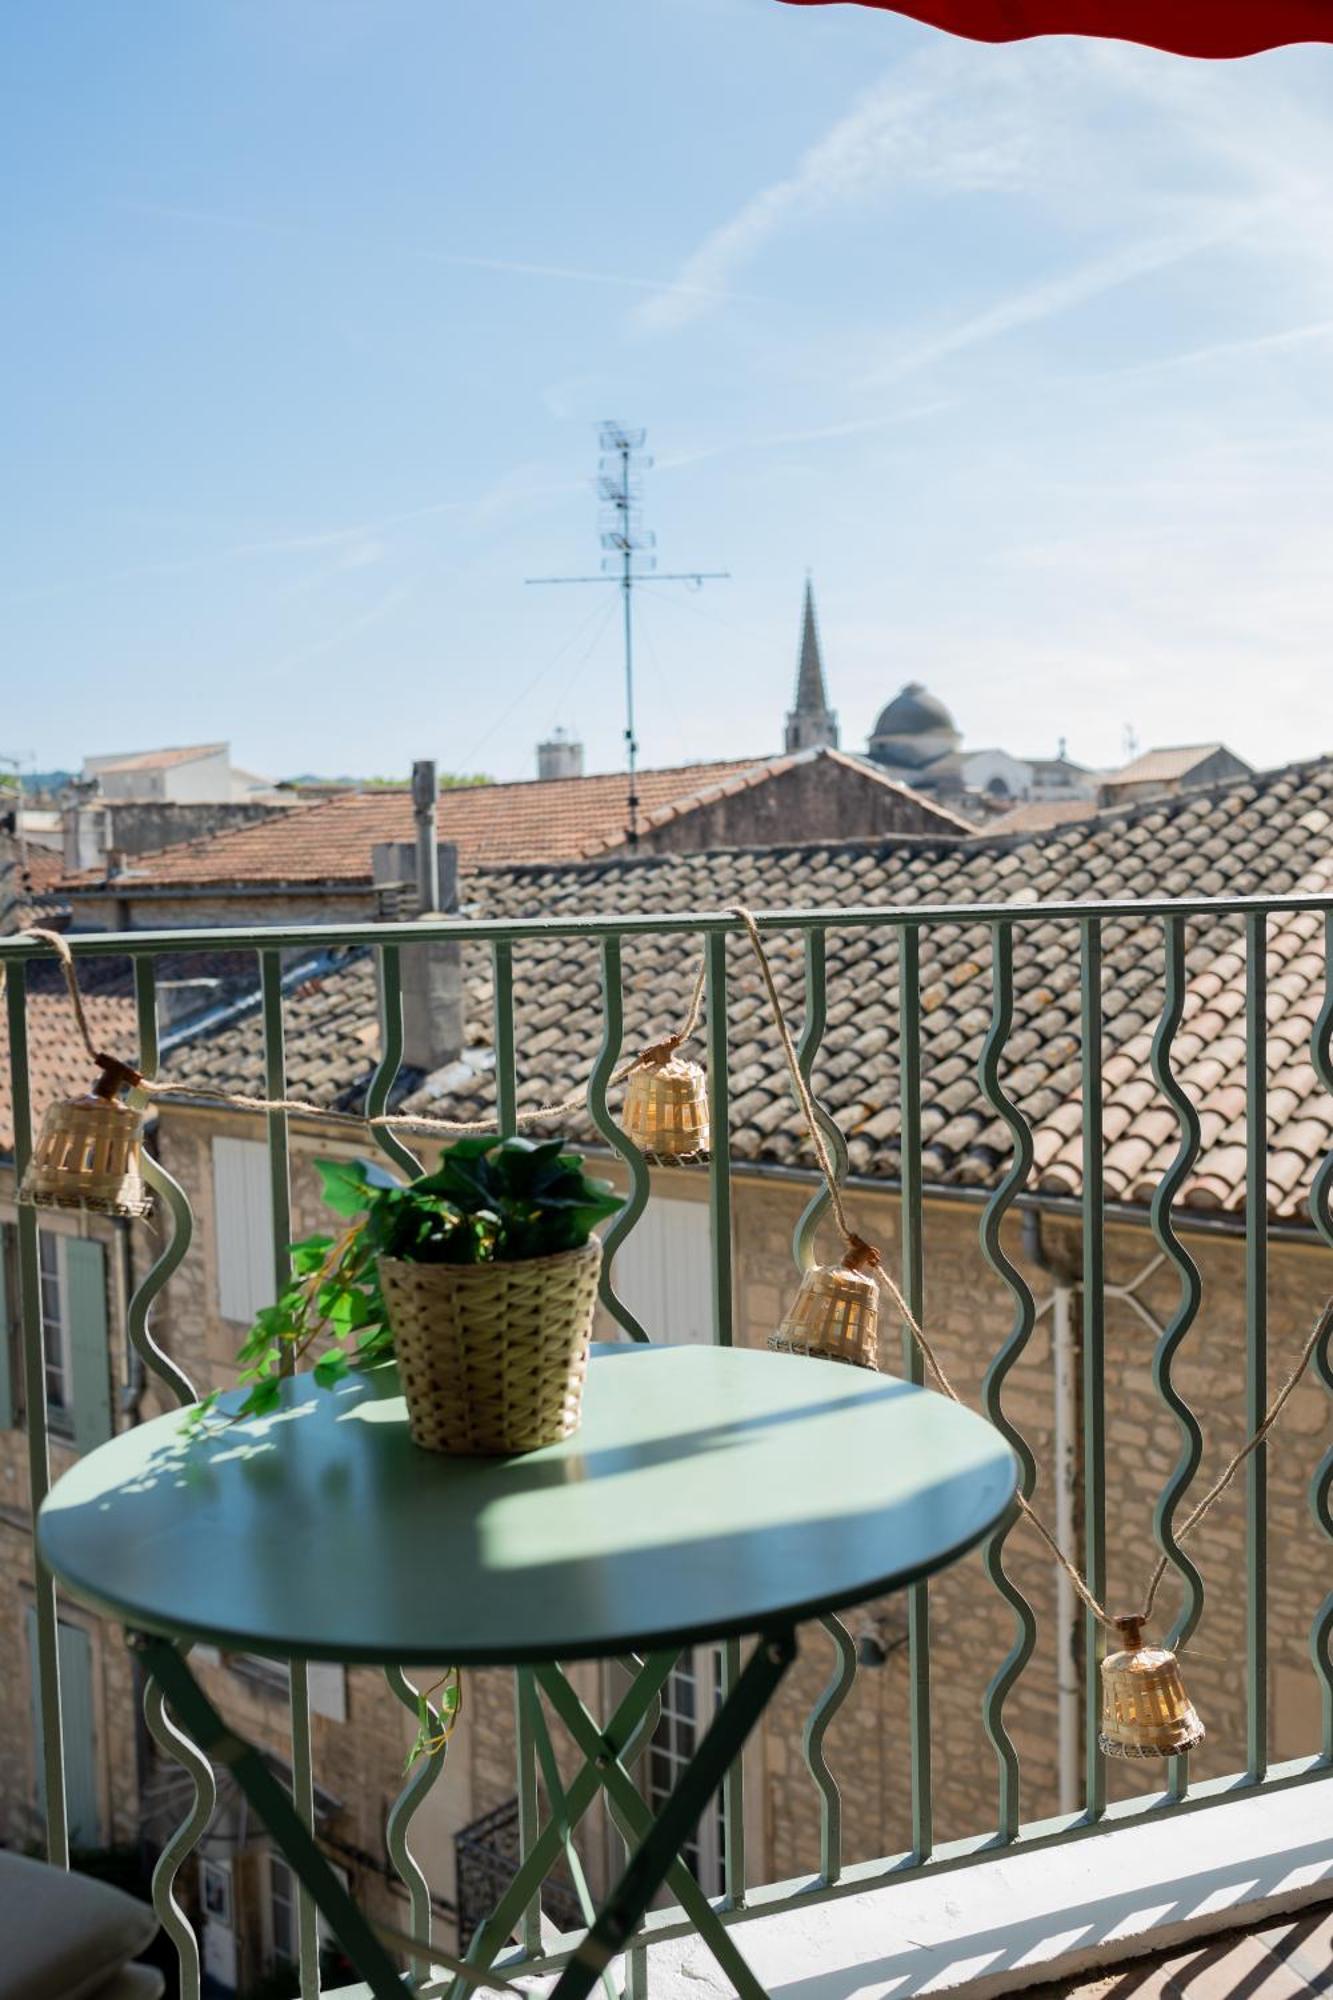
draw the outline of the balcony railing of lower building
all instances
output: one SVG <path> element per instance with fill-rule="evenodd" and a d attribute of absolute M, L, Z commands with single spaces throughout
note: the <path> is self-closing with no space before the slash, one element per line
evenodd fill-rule
<path fill-rule="evenodd" d="M 1328 1286 L 1333 1170 L 1333 897 L 1287 897 L 1095 904 L 774 909 L 759 915 L 800 1027 L 799 1056 L 841 1175 L 848 1172 L 846 1091 L 826 1110 L 829 1079 L 858 1069 L 866 1089 L 851 1116 L 890 1170 L 849 1176 L 849 1193 L 884 1205 L 906 1302 L 929 1323 L 937 1289 L 929 1242 L 945 1193 L 977 1245 L 989 1291 L 959 1368 L 1049 1504 L 1059 1539 L 1098 1596 L 1166 1556 L 1172 1645 L 1188 1651 L 1215 1590 L 1225 1602 L 1235 1650 L 1218 1672 L 1241 1716 L 1229 1767 L 1197 1779 L 1186 1756 L 1125 1776 L 1099 1753 L 1101 1630 L 1045 1562 L 1023 1557 L 1021 1526 L 994 1534 L 968 1584 L 977 1620 L 933 1583 L 860 1620 L 827 1618 L 808 1642 L 829 1667 L 784 1758 L 784 1798 L 807 1790 L 816 1863 L 779 1882 L 753 1879 L 765 1835 L 744 1759 L 723 1784 L 709 1869 L 691 1857 L 722 1926 L 948 1870 L 965 1905 L 965 1873 L 1004 1852 L 1117 1841 L 1130 1827 L 1333 1775 L 1333 1601 L 1309 1563 L 1275 1609 L 1274 1458 L 1303 1486 L 1303 1525 L 1284 1512 L 1279 1540 L 1333 1543 L 1333 1459 L 1326 1415 L 1265 1443 L 1246 1462 L 1213 1577 L 1174 1532 L 1201 1489 L 1206 1420 L 1229 1448 L 1257 1423 L 1307 1324 L 1292 1301 Z M 283 1022 L 292 966 L 343 952 L 374 963 L 381 1035 L 363 1106 L 373 1115 L 392 1103 L 402 1060 L 404 954 L 456 945 L 488 995 L 497 1129 L 515 1130 L 523 1088 L 542 1095 L 542 1056 L 525 1054 L 524 999 L 556 1001 L 555 971 L 575 963 L 600 980 L 601 1046 L 586 1051 L 586 1117 L 621 1173 L 627 1199 L 606 1236 L 601 1304 L 627 1340 L 673 1333 L 641 1324 L 617 1290 L 617 1257 L 644 1215 L 655 1171 L 621 1131 L 609 1090 L 627 1046 L 627 1002 L 668 1029 L 701 952 L 712 1150 L 692 1171 L 706 1178 L 712 1339 L 737 1339 L 736 1191 L 765 1161 L 733 1151 L 738 1036 L 753 1040 L 763 1005 L 737 917 L 724 911 L 72 936 L 75 964 L 110 957 L 129 968 L 143 1073 L 161 1062 L 156 966 L 168 955 L 254 952 L 265 1095 L 289 1094 Z M 883 1759 L 902 1798 L 906 1837 L 898 1852 L 876 1855 L 848 1842 L 860 1785 L 884 1785 L 884 1771 L 835 1771 L 839 1718 L 858 1680 L 892 1661 L 901 1679 L 901 1719 Z M 148 1160 L 165 1239 L 128 1301 L 128 1342 L 164 1396 L 188 1404 L 202 1389 L 154 1334 L 156 1303 L 192 1251 L 197 1217 L 164 1163 Z M 190 1777 L 194 1802 L 157 1862 L 153 1898 L 179 1953 L 182 1995 L 201 1992 L 200 1943 L 175 1891 L 212 1811 L 214 1774 L 152 1694 L 147 1729 Z M 56 1589 L 32 1564 L 38 1765 L 49 1858 L 65 1864 L 69 1849 Z M 51 1477 L 37 1214 L 16 1208 L 20 1354 L 32 1512 Z M 50 978 L 50 950 L 24 936 L 2 940 L 18 1177 L 33 1145 L 28 1014 L 29 969 Z M 413 1848 L 413 1822 L 447 1750 L 409 1776 L 387 1823 L 387 1849 L 425 1963 L 438 1914 Z M 499 1961 L 506 1976 L 558 1967 L 577 1944 L 567 1885 L 584 1881 L 562 1861 L 558 1896 L 524 1910 Z M 521 1685 L 516 1706 L 513 1853 L 530 1851 L 546 1813 L 544 1718 Z M 939 1717 L 975 1623 L 993 1649 L 977 1699 L 981 1748 L 965 1753 L 972 1824 L 959 1826 L 959 1754 Z M 1045 1662 L 1058 1801 L 1036 1822 L 1024 1807 L 1031 1724 L 1012 1725 L 1023 1679 Z M 1274 1638 L 1289 1672 L 1297 1641 L 1315 1738 L 1296 1760 L 1271 1761 Z M 276 1286 L 290 1274 L 292 1133 L 287 1113 L 265 1117 Z M 307 1675 L 290 1680 L 291 1780 L 298 1809 L 314 1824 L 315 1780 Z M 649 1993 L 653 1943 L 690 1932 L 692 1919 L 676 1904 L 655 1910 L 625 1958 L 628 1993 Z M 814 1261 L 828 1196 L 812 1182 L 779 1289 Z M 1299 1121 L 1309 1187 L 1272 1140 L 1299 1095 L 1294 1073 L 1324 1109 Z M 1116 1407 L 1129 1365 L 1158 1420 L 1141 1455 Z M 949 1126 L 968 1103 L 973 1162 L 941 1193 Z M 1144 1186 L 1108 1180 L 1107 1157 L 1142 1125 Z M 311 1910 L 297 1923 L 303 1995 L 318 1991 L 318 1943 Z M 374 1128 L 389 1169 L 410 1177 L 420 1164 L 402 1137 Z M 1223 1153 L 1239 1194 L 1229 1205 L 1197 1176 Z M 942 997 L 979 986 L 984 998 L 933 1032 Z M 1026 1433 L 1034 1389 L 1046 1398 L 1040 1467 Z M 721 1689 L 741 1670 L 742 1646 L 717 1649 Z M 1143 1333 L 1133 1355 L 1108 1326 L 1125 1313 Z M 1028 1216 L 1064 1232 L 1059 1269 Z M 1210 1333 L 1215 1300 L 1236 1325 L 1234 1348 Z M 924 1366 L 904 1328 L 900 1372 L 921 1382 Z M 1310 1375 L 1320 1397 L 1333 1390 L 1327 1343 Z M 1289 1284 L 1272 1266 L 1288 1248 L 1305 1260 Z M 388 1687 L 410 1708 L 416 1692 L 393 1670 Z M 1300 1182 L 1303 1218 L 1280 1199 Z M 776 1039 L 757 1058 L 776 1077 Z M 1221 1029 L 1207 1010 L 1227 994 Z"/>

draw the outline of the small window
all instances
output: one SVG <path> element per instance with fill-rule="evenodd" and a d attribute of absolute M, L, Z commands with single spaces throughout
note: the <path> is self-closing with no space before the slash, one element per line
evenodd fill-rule
<path fill-rule="evenodd" d="M 307 1668 L 307 1692 L 312 1713 L 340 1722 L 346 1721 L 346 1669 L 338 1663 L 310 1662 Z M 228 1664 L 233 1672 L 259 1690 L 287 1700 L 292 1686 L 288 1662 L 247 1653 L 229 1656 Z"/>
<path fill-rule="evenodd" d="M 248 1653 L 242 1653 L 230 1656 L 228 1664 L 238 1676 L 260 1688 L 286 1698 L 290 1690 L 290 1669 L 286 1662 Z"/>
<path fill-rule="evenodd" d="M 0 1379 L 0 1427 L 18 1426 L 23 1420 L 23 1383 L 21 1337 L 21 1307 L 18 1278 L 18 1232 L 15 1223 L 0 1221 Z"/>
<path fill-rule="evenodd" d="M 73 1387 L 67 1307 L 68 1281 L 65 1238 L 44 1230 L 39 1232 L 39 1290 L 48 1413 L 55 1428 L 68 1430 L 72 1423 Z"/>
<path fill-rule="evenodd" d="M 231 1872 L 228 1866 L 206 1859 L 201 1862 L 200 1876 L 203 1908 L 206 1917 L 229 1929 L 232 1925 Z"/>
<path fill-rule="evenodd" d="M 700 1647 L 684 1652 L 662 1686 L 659 1720 L 649 1747 L 645 1788 L 649 1804 L 655 1813 L 663 1808 L 688 1767 L 721 1701 L 722 1653 L 718 1647 Z M 724 1811 L 720 1792 L 709 1802 L 694 1831 L 681 1846 L 680 1857 L 708 1896 L 721 1893 Z"/>
<path fill-rule="evenodd" d="M 280 1855 L 270 1849 L 268 1862 L 269 1876 L 269 1953 L 271 1963 L 296 1963 L 299 1952 L 296 1879 L 290 1866 Z M 322 1913 L 316 1912 L 317 1934 L 321 1950 L 331 1946 L 337 1949 L 337 1939 Z M 348 1885 L 347 1871 L 337 1863 L 329 1862 L 330 1868 L 345 1889 Z"/>
<path fill-rule="evenodd" d="M 294 1879 L 288 1863 L 274 1852 L 269 1855 L 269 1903 L 271 1956 L 278 1961 L 295 1962 L 298 1954 Z"/>
<path fill-rule="evenodd" d="M 249 1326 L 259 1311 L 274 1301 L 276 1285 L 268 1149 L 263 1143 L 218 1137 L 213 1140 L 214 1198 L 216 1237 L 218 1309 L 223 1318 Z"/>

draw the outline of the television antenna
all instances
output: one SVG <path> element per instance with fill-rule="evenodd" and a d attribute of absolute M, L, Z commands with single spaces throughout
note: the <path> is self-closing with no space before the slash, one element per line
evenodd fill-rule
<path fill-rule="evenodd" d="M 728 579 L 730 572 L 656 572 L 655 535 L 642 527 L 643 474 L 653 461 L 643 451 L 647 431 L 607 420 L 599 428 L 598 491 L 600 503 L 600 540 L 604 553 L 601 574 L 526 578 L 528 585 L 612 583 L 622 592 L 623 642 L 626 721 L 624 732 L 628 783 L 626 839 L 632 847 L 638 842 L 640 800 L 636 789 L 638 749 L 634 707 L 633 590 L 647 581 L 680 581 L 698 589 L 704 581 Z"/>

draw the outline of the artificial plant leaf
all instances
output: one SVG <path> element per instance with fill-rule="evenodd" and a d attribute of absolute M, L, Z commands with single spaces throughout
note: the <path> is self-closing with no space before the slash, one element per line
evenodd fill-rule
<path fill-rule="evenodd" d="M 316 1160 L 315 1164 L 321 1180 L 324 1203 L 338 1214 L 353 1217 L 364 1212 L 377 1192 L 370 1183 L 365 1165 L 358 1161 Z"/>
<path fill-rule="evenodd" d="M 302 1239 L 289 1245 L 289 1253 L 294 1273 L 299 1276 L 308 1276 L 321 1269 L 334 1245 L 334 1239 L 328 1235 L 316 1234 Z"/>
<path fill-rule="evenodd" d="M 239 1414 L 245 1416 L 261 1416 L 267 1414 L 277 1407 L 281 1396 L 281 1377 L 271 1376 L 257 1382 L 251 1387 Z"/>

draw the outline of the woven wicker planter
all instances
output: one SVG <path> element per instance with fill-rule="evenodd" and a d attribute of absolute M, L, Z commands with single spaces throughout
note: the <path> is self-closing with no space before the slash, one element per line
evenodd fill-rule
<path fill-rule="evenodd" d="M 378 1269 L 414 1442 L 428 1450 L 466 1456 L 508 1456 L 560 1441 L 579 1428 L 602 1246 L 594 1237 L 584 1247 L 545 1258 L 470 1266 L 424 1264 L 382 1257 Z"/>

